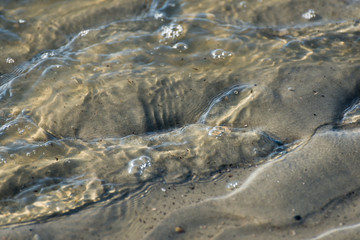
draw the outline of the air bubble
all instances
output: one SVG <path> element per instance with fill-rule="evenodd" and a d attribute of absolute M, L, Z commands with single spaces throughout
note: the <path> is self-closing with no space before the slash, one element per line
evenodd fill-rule
<path fill-rule="evenodd" d="M 145 169 L 151 166 L 151 158 L 147 156 L 141 156 L 141 157 L 134 159 L 129 162 L 128 169 L 128 173 L 131 174 L 137 174 L 142 175 Z"/>
<path fill-rule="evenodd" d="M 226 51 L 222 49 L 216 49 L 212 51 L 211 50 L 211 55 L 213 59 L 225 59 L 230 57 L 233 56 L 233 53 L 228 51 Z"/>
<path fill-rule="evenodd" d="M 315 18 L 316 16 L 316 14 L 314 10 L 313 9 L 309 9 L 307 12 L 302 14 L 302 17 L 305 19 L 310 20 Z"/>
<path fill-rule="evenodd" d="M 214 127 L 210 130 L 209 129 L 208 135 L 211 136 L 221 137 L 224 133 L 228 133 L 232 131 L 227 127 L 223 126 L 216 126 Z"/>
<path fill-rule="evenodd" d="M 187 44 L 182 42 L 179 42 L 177 43 L 171 48 L 176 49 L 180 52 L 182 52 L 188 49 L 188 48 Z"/>
<path fill-rule="evenodd" d="M 6 63 L 11 64 L 15 63 L 15 60 L 13 58 L 9 57 L 7 58 L 6 59 Z"/>

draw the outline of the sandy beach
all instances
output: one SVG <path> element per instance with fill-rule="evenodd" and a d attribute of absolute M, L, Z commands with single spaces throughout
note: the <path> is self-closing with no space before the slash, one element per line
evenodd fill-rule
<path fill-rule="evenodd" d="M 359 21 L 360 5 L 358 1 L 323 0 L 219 1 L 158 0 L 150 1 L 46 1 L 3 1 L 0 7 L 0 239 L 334 239 L 360 239 L 360 175 L 359 146 L 360 92 Z"/>

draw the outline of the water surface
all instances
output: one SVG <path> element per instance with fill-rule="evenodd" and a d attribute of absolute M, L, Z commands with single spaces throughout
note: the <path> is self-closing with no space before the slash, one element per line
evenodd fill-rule
<path fill-rule="evenodd" d="M 271 237 L 320 238 L 334 234 L 358 234 L 356 217 L 350 213 L 346 200 L 356 205 L 359 186 L 357 155 L 359 108 L 359 24 L 360 2 L 355 0 L 339 1 L 282 0 L 216 1 L 157 0 L 79 1 L 4 0 L 0 4 L 0 213 L 1 235 L 13 239 L 34 238 L 49 239 L 87 238 L 112 239 L 121 236 L 125 239 L 223 238 L 228 239 L 232 236 L 246 236 L 250 239 L 272 227 L 278 228 Z M 320 220 L 335 202 L 342 220 Z M 183 234 L 175 231 L 176 223 L 184 228 L 194 212 L 202 220 L 188 226 Z M 206 225 L 221 226 L 210 230 Z"/>

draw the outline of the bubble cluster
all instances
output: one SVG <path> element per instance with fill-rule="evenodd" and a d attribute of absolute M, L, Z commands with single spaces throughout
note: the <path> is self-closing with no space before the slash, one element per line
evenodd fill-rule
<path fill-rule="evenodd" d="M 163 26 L 161 29 L 161 33 L 162 37 L 166 40 L 169 39 L 173 39 L 171 40 L 178 38 L 184 33 L 184 29 L 181 25 L 172 23 L 168 26 Z"/>
<path fill-rule="evenodd" d="M 307 20 L 310 20 L 315 18 L 316 16 L 316 14 L 314 10 L 313 9 L 309 9 L 308 11 L 302 14 L 302 17 Z"/>
<path fill-rule="evenodd" d="M 211 50 L 211 55 L 213 59 L 226 59 L 234 55 L 233 54 L 232 52 L 226 51 L 222 49 L 216 49 L 212 51 Z"/>
<path fill-rule="evenodd" d="M 11 64 L 15 63 L 15 60 L 13 58 L 9 57 L 7 58 L 6 59 L 6 63 Z"/>
<path fill-rule="evenodd" d="M 229 182 L 226 186 L 227 189 L 232 190 L 233 190 L 239 187 L 239 183 L 236 181 L 232 181 L 234 182 Z"/>

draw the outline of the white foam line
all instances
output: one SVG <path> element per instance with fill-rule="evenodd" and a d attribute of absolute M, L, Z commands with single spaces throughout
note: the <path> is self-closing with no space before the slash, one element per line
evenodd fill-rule
<path fill-rule="evenodd" d="M 217 103 L 221 102 L 222 98 L 228 95 L 233 91 L 235 90 L 239 90 L 240 92 L 246 88 L 248 88 L 251 86 L 247 85 L 236 85 L 232 87 L 224 93 L 223 93 L 215 98 L 211 103 L 207 110 L 206 111 L 199 119 L 197 123 L 202 123 L 203 125 L 206 121 L 207 116 L 208 118 L 208 115 L 212 109 Z"/>
<path fill-rule="evenodd" d="M 287 156 L 287 154 L 283 155 L 285 156 L 282 156 L 277 159 L 273 159 L 257 168 L 257 170 L 250 175 L 240 187 L 228 194 L 222 195 L 224 196 L 213 197 L 206 200 L 207 201 L 215 200 L 219 200 L 228 198 L 245 190 L 254 180 L 261 174 L 265 171 L 265 169 L 279 162 L 284 160 Z M 292 151 L 300 147 L 303 147 L 304 145 L 302 141 L 301 141 L 294 143 L 294 145 L 288 149 L 290 150 L 288 151 Z"/>
<path fill-rule="evenodd" d="M 358 224 L 344 226 L 333 229 L 332 229 L 321 234 L 313 238 L 309 239 L 310 240 L 318 240 L 328 236 L 332 234 L 337 233 L 343 231 L 359 228 L 360 227 L 360 223 L 356 223 Z"/>
<path fill-rule="evenodd" d="M 222 196 L 214 197 L 206 200 L 219 200 L 228 198 L 245 190 L 259 175 L 263 173 L 265 169 L 278 162 L 279 161 L 283 160 L 282 156 L 281 158 L 278 159 L 274 161 L 272 161 L 261 166 L 247 178 L 243 184 L 237 189 L 228 194 Z"/>

